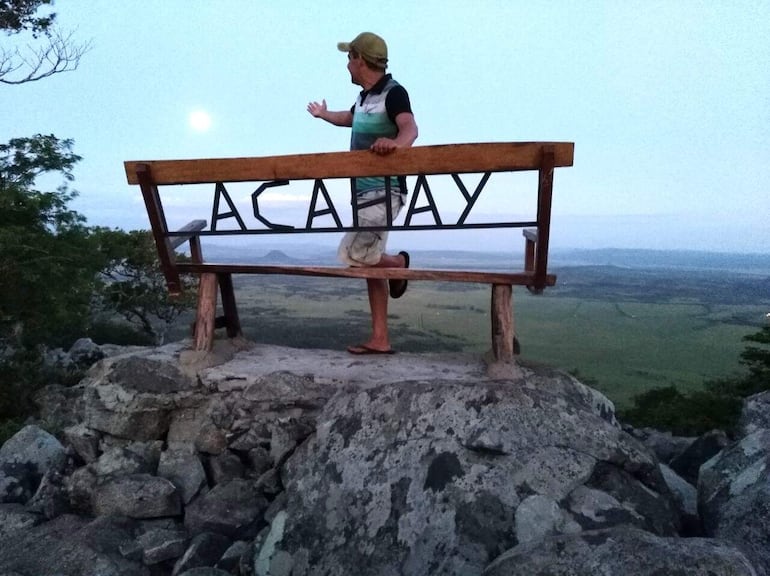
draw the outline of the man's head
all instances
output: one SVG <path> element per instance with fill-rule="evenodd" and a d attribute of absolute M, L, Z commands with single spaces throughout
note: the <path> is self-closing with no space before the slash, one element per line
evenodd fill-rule
<path fill-rule="evenodd" d="M 387 52 L 387 46 L 384 40 L 379 36 L 370 32 L 363 32 L 350 42 L 341 42 L 337 44 L 338 49 L 343 52 L 347 52 L 350 59 L 362 58 L 370 68 L 377 69 L 383 71 L 387 68 L 388 57 Z"/>

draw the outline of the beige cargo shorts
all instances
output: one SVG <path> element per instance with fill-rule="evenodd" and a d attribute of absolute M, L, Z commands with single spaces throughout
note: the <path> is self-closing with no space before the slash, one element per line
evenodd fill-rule
<path fill-rule="evenodd" d="M 388 234 L 384 229 L 375 231 L 369 231 L 347 232 L 342 239 L 338 249 L 338 259 L 345 264 L 358 267 L 376 265 L 380 260 L 382 255 L 385 251 Z M 387 215 L 385 202 L 381 202 L 358 210 L 358 227 L 377 226 L 387 226 Z M 393 222 L 406 202 L 406 195 L 401 193 L 391 193 L 391 206 Z M 386 192 L 382 190 L 373 190 L 358 196 L 358 203 L 362 204 L 379 198 L 383 198 Z"/>

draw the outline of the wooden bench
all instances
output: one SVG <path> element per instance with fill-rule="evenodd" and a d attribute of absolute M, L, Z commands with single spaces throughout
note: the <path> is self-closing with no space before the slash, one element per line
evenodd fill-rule
<path fill-rule="evenodd" d="M 491 285 L 491 320 L 492 350 L 497 360 L 510 360 L 514 354 L 514 336 L 512 286 L 521 284 L 537 294 L 557 280 L 547 269 L 554 167 L 572 166 L 574 143 L 542 142 L 438 145 L 400 149 L 385 157 L 364 151 L 243 158 L 175 160 L 126 161 L 125 168 L 129 184 L 140 185 L 158 251 L 159 259 L 170 293 L 175 294 L 181 291 L 180 274 L 199 274 L 200 278 L 194 337 L 196 350 L 211 350 L 215 328 L 225 327 L 229 337 L 239 336 L 241 332 L 232 280 L 232 274 L 276 274 L 352 278 L 378 278 L 483 283 Z M 525 239 L 524 263 L 508 271 L 487 271 L 270 265 L 207 262 L 202 255 L 201 238 L 211 236 L 342 232 L 360 229 L 354 214 L 352 226 L 343 226 L 324 181 L 383 175 L 417 177 L 410 189 L 403 225 L 391 223 L 377 230 L 441 230 L 503 228 L 522 228 Z M 527 221 L 472 222 L 467 219 L 492 174 L 520 171 L 538 171 L 536 219 Z M 196 220 L 178 230 L 169 231 L 159 187 L 213 183 L 214 193 L 210 226 L 203 220 Z M 259 207 L 259 196 L 269 188 L 286 184 L 291 181 L 313 181 L 312 194 L 305 227 L 294 227 L 270 221 Z M 466 207 L 455 223 L 443 222 L 437 203 L 441 198 L 431 188 L 427 177 L 448 176 L 465 199 Z M 261 182 L 251 197 L 255 227 L 249 227 L 225 186 L 237 182 Z M 189 241 L 191 262 L 177 262 L 174 249 Z M 470 191 L 460 175 L 482 174 L 475 190 Z M 217 286 L 221 295 L 223 316 L 216 317 Z M 413 220 L 417 214 L 425 214 L 433 222 L 417 224 Z M 315 226 L 316 219 L 334 220 L 335 226 Z M 227 219 L 236 229 L 221 230 L 219 224 Z M 510 205 L 519 209 L 516 198 L 511 198 Z M 346 216 L 350 208 L 346 202 L 343 212 Z"/>

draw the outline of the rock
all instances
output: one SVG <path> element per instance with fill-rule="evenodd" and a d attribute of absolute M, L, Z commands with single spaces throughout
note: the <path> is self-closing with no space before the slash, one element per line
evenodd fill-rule
<path fill-rule="evenodd" d="M 743 436 L 747 436 L 761 429 L 770 429 L 770 390 L 753 395 L 744 400 L 739 426 Z"/>
<path fill-rule="evenodd" d="M 186 532 L 182 529 L 164 528 L 154 528 L 147 531 L 138 537 L 136 541 L 141 548 L 142 552 L 142 560 L 145 565 L 149 566 L 169 560 L 177 559 L 183 555 L 187 547 L 188 539 Z"/>
<path fill-rule="evenodd" d="M 232 542 L 229 538 L 221 534 L 217 533 L 204 532 L 194 537 L 184 555 L 176 563 L 173 569 L 172 576 L 184 573 L 189 574 L 192 569 L 200 567 L 213 567 L 219 560 L 225 552 L 230 546 Z"/>
<path fill-rule="evenodd" d="M 227 483 L 232 480 L 238 478 L 243 478 L 245 473 L 245 468 L 239 457 L 226 449 L 223 453 L 209 457 L 206 462 L 207 475 L 212 485 Z"/>
<path fill-rule="evenodd" d="M 223 570 L 231 574 L 235 574 L 239 573 L 241 563 L 245 557 L 249 557 L 253 549 L 250 542 L 240 540 L 233 543 L 224 553 L 216 564 L 216 568 Z"/>
<path fill-rule="evenodd" d="M 168 431 L 171 410 L 185 398 L 196 393 L 197 381 L 180 370 L 176 363 L 148 356 L 120 356 L 105 359 L 95 366 L 84 381 L 84 421 L 88 427 L 122 438 L 141 441 L 162 440 Z"/>
<path fill-rule="evenodd" d="M 222 570 L 218 568 L 208 567 L 199 567 L 185 571 L 177 576 L 231 576 L 232 573 Z"/>
<path fill-rule="evenodd" d="M 97 482 L 97 477 L 90 467 L 86 466 L 76 470 L 68 477 L 64 479 L 64 486 L 68 495 L 69 503 L 73 511 L 85 515 L 93 515 L 92 500 L 92 494 Z"/>
<path fill-rule="evenodd" d="M 148 461 L 139 454 L 126 448 L 116 447 L 107 450 L 93 463 L 89 466 L 98 477 L 117 475 L 146 474 L 153 474 L 157 466 L 157 462 Z"/>
<path fill-rule="evenodd" d="M 698 481 L 698 476 L 701 465 L 727 446 L 730 442 L 726 434 L 718 429 L 705 434 L 698 438 L 681 454 L 670 462 L 670 467 L 685 480 L 692 485 L 697 485 Z"/>
<path fill-rule="evenodd" d="M 585 576 L 605 575 L 644 576 L 674 575 L 679 576 L 754 576 L 756 573 L 747 559 L 741 552 L 727 543 L 698 538 L 684 539 L 659 537 L 640 529 L 623 526 L 601 530 L 551 537 L 542 540 L 523 543 L 506 552 L 492 562 L 483 572 L 483 576 L 550 576 L 554 575 Z"/>
<path fill-rule="evenodd" d="M 70 505 L 68 493 L 64 483 L 64 476 L 73 470 L 67 470 L 65 466 L 61 465 L 62 466 L 49 468 L 42 478 L 37 490 L 31 499 L 27 502 L 27 507 L 30 511 L 38 513 L 48 519 L 51 519 L 65 513 L 70 512 Z"/>
<path fill-rule="evenodd" d="M 255 475 L 259 476 L 272 468 L 273 462 L 267 450 L 260 446 L 254 448 L 249 450 L 247 454 L 247 459 L 251 469 Z"/>
<path fill-rule="evenodd" d="M 60 466 L 66 461 L 66 453 L 64 448 L 56 438 L 44 430 L 34 425 L 28 425 L 11 437 L 0 449 L 0 502 L 13 502 L 24 503 L 33 495 L 47 470 Z"/>
<path fill-rule="evenodd" d="M 12 503 L 10 504 L 0 504 L 0 543 L 5 538 L 13 533 L 28 529 L 37 525 L 45 519 L 38 514 L 27 511 L 23 505 Z"/>
<path fill-rule="evenodd" d="M 629 426 L 623 428 L 638 439 L 656 455 L 659 461 L 667 465 L 673 460 L 683 453 L 696 439 L 695 437 L 685 437 L 675 436 L 667 431 L 660 431 L 650 428 L 644 428 L 636 429 Z"/>
<path fill-rule="evenodd" d="M 95 431 L 89 428 L 82 423 L 80 423 L 64 429 L 63 433 L 67 444 L 73 448 L 81 459 L 86 463 L 94 462 L 99 457 L 99 449 L 100 435 Z"/>
<path fill-rule="evenodd" d="M 209 454 L 215 455 L 223 453 L 227 448 L 227 440 L 225 431 L 216 426 L 212 421 L 204 422 L 203 426 L 199 429 L 194 441 L 195 450 Z"/>
<path fill-rule="evenodd" d="M 37 409 L 39 420 L 60 429 L 76 425 L 83 420 L 84 407 L 83 396 L 83 387 L 79 385 L 71 386 L 66 386 L 58 384 L 53 384 L 44 387 L 33 394 L 33 401 Z"/>
<path fill-rule="evenodd" d="M 190 503 L 186 510 L 184 522 L 189 533 L 194 534 L 204 532 L 213 532 L 225 535 L 234 539 L 247 539 L 255 537 L 262 515 L 268 504 L 266 499 L 257 490 L 253 481 L 235 479 L 226 484 L 220 484 L 216 486 L 209 492 L 198 497 Z"/>
<path fill-rule="evenodd" d="M 669 467 L 662 463 L 660 467 L 662 475 L 673 496 L 678 508 L 685 536 L 694 536 L 701 535 L 700 521 L 698 516 L 697 505 L 697 492 L 696 488 L 684 480 Z"/>
<path fill-rule="evenodd" d="M 27 530 L 20 530 L 0 540 L 0 574 L 14 572 L 26 575 L 42 575 L 93 576 L 150 576 L 148 570 L 138 561 L 128 559 L 121 554 L 120 549 L 132 542 L 136 523 L 124 518 L 99 518 L 92 520 L 70 515 L 63 515 Z"/>
<path fill-rule="evenodd" d="M 306 573 L 312 558 L 313 571 L 364 575 L 390 573 L 459 575 L 479 573 L 493 559 L 522 540 L 562 532 L 570 533 L 584 529 L 568 506 L 569 496 L 582 486 L 606 494 L 604 505 L 637 517 L 640 524 L 663 535 L 675 534 L 678 528 L 675 507 L 652 454 L 616 425 L 612 413 L 572 378 L 549 371 L 530 371 L 519 381 L 483 381 L 465 384 L 454 381 L 406 382 L 363 389 L 351 386 L 332 397 L 319 416 L 317 432 L 297 448 L 284 467 L 285 508 L 274 517 L 255 559 L 256 574 Z"/>
<path fill-rule="evenodd" d="M 99 482 L 94 489 L 92 496 L 92 506 L 95 514 L 102 516 L 118 515 L 133 518 L 151 518 L 180 515 L 182 510 L 180 496 L 175 486 L 166 479 L 143 474 L 131 474 L 133 475 L 111 477 Z"/>
<path fill-rule="evenodd" d="M 179 450 L 165 450 L 161 455 L 157 474 L 161 477 L 168 479 L 178 490 L 183 503 L 188 504 L 207 484 L 205 471 L 199 457 L 195 454 Z"/>
<path fill-rule="evenodd" d="M 106 356 L 102 350 L 99 345 L 95 344 L 90 338 L 80 338 L 73 344 L 68 352 L 69 357 L 74 364 L 80 368 L 87 368 Z"/>
<path fill-rule="evenodd" d="M 701 474 L 698 486 L 698 505 L 704 528 L 705 535 L 728 540 L 744 551 L 757 567 L 760 574 L 770 574 L 770 429 L 759 429 L 716 456 L 701 467 Z"/>

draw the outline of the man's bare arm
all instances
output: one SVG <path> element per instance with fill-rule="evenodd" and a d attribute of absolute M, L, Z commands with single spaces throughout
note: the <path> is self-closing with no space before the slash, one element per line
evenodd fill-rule
<path fill-rule="evenodd" d="M 310 102 L 307 107 L 308 112 L 313 116 L 317 118 L 320 118 L 336 126 L 347 127 L 352 127 L 353 116 L 350 110 L 340 111 L 328 111 L 325 99 L 320 102 Z"/>
<path fill-rule="evenodd" d="M 395 120 L 398 127 L 398 133 L 396 137 L 392 139 L 388 138 L 378 138 L 369 149 L 379 154 L 387 154 L 398 148 L 411 147 L 418 135 L 418 129 L 413 114 L 405 112 L 402 112 L 396 116 Z"/>

